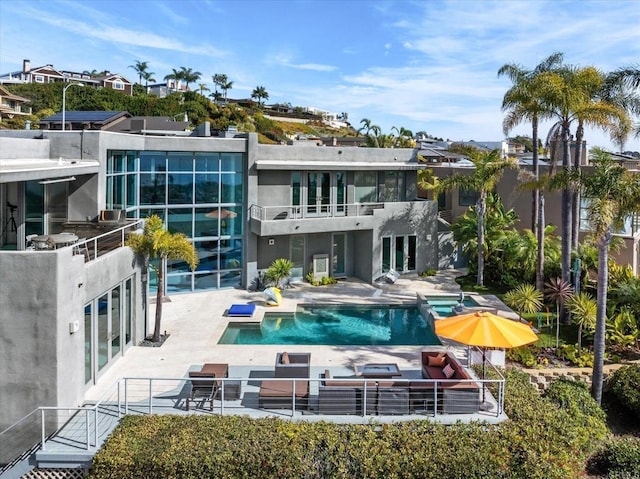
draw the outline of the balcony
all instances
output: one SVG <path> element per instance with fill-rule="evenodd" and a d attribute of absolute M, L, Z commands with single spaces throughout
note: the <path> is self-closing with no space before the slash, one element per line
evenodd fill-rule
<path fill-rule="evenodd" d="M 331 230 L 342 231 L 347 230 L 370 229 L 373 225 L 372 219 L 374 212 L 385 208 L 384 203 L 357 203 L 355 204 L 324 204 L 297 206 L 266 206 L 252 205 L 250 211 L 252 232 L 260 236 L 290 234 L 294 231 L 298 233 L 313 233 Z"/>

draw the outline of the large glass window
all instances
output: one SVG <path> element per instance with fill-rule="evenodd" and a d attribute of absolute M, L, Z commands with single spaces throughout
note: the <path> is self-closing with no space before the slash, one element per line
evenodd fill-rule
<path fill-rule="evenodd" d="M 242 188 L 242 174 L 221 174 L 221 203 L 241 203 L 243 195 Z"/>
<path fill-rule="evenodd" d="M 25 235 L 38 234 L 44 234 L 44 185 L 39 184 L 37 181 L 27 181 L 25 185 Z"/>
<path fill-rule="evenodd" d="M 139 153 L 140 163 L 140 171 L 145 172 L 166 172 L 166 156 L 164 152 L 150 151 L 143 151 Z"/>
<path fill-rule="evenodd" d="M 165 185 L 166 175 L 163 173 L 159 174 L 154 173 L 150 174 L 140 174 L 140 205 L 153 205 L 166 204 L 166 198 Z"/>
<path fill-rule="evenodd" d="M 384 201 L 389 202 L 396 202 L 405 201 L 406 197 L 405 180 L 405 171 L 384 171 Z"/>
<path fill-rule="evenodd" d="M 115 357 L 121 350 L 121 287 L 118 286 L 111 290 L 111 331 L 112 329 L 111 338 L 111 357 Z"/>
<path fill-rule="evenodd" d="M 92 332 L 92 304 L 86 304 L 84 312 L 84 333 L 85 355 L 85 384 L 89 382 L 93 379 L 92 360 L 93 357 L 92 352 L 93 343 Z"/>
<path fill-rule="evenodd" d="M 192 219 L 193 217 L 191 208 L 173 208 L 168 210 L 167 221 L 167 229 L 172 233 L 182 233 L 188 237 L 192 237 Z"/>
<path fill-rule="evenodd" d="M 376 202 L 378 201 L 377 194 L 377 171 L 355 171 L 354 186 L 355 193 L 354 198 L 356 203 L 363 203 Z"/>
<path fill-rule="evenodd" d="M 105 294 L 98 299 L 98 325 L 97 329 L 98 333 L 97 343 L 98 365 L 98 370 L 100 370 L 108 363 L 109 357 L 108 353 L 109 343 L 109 294 Z"/>
<path fill-rule="evenodd" d="M 291 177 L 292 195 L 292 205 L 297 206 L 301 205 L 301 172 L 293 172 Z"/>
<path fill-rule="evenodd" d="M 218 174 L 195 174 L 195 203 L 219 203 L 219 178 Z"/>
<path fill-rule="evenodd" d="M 167 285 L 173 291 L 216 288 L 229 283 L 224 272 L 233 271 L 233 282 L 242 268 L 242 238 L 244 227 L 244 153 L 218 152 L 142 151 L 138 152 L 110 151 L 107 170 L 107 208 L 127 208 L 129 218 L 145 218 L 155 213 L 164 219 L 168 231 L 182 233 L 193 239 L 200 257 L 200 264 L 196 272 L 191 272 L 184 262 L 169 262 L 164 266 L 167 271 Z M 150 288 L 154 289 L 155 276 L 150 274 Z"/>

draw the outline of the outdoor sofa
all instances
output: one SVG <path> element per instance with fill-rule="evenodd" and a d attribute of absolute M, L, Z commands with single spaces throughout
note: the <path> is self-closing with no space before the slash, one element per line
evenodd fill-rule
<path fill-rule="evenodd" d="M 259 407 L 267 409 L 284 409 L 291 408 L 293 404 L 293 390 L 295 385 L 296 409 L 300 408 L 304 409 L 308 408 L 310 367 L 310 353 L 284 353 L 277 353 L 274 373 L 274 377 L 280 379 L 262 381 L 259 393 Z M 299 380 L 293 381 L 297 378 L 303 378 L 307 381 Z"/>
<path fill-rule="evenodd" d="M 362 414 L 362 406 L 364 398 L 364 389 L 366 383 L 366 392 L 367 414 L 377 414 L 378 389 L 376 380 L 370 380 L 366 381 L 358 380 L 336 380 L 331 378 L 331 374 L 329 370 L 325 370 L 320 384 L 318 390 L 318 413 L 328 415 L 339 415 Z"/>
<path fill-rule="evenodd" d="M 421 360 L 422 378 L 427 379 L 438 380 L 438 401 L 444 413 L 476 413 L 479 409 L 480 387 L 450 352 L 436 351 L 421 351 Z M 430 382 L 426 383 L 416 382 L 411 382 L 410 387 L 412 399 L 428 403 L 433 401 L 435 383 Z M 451 371 L 449 377 L 445 374 L 447 370 Z"/>

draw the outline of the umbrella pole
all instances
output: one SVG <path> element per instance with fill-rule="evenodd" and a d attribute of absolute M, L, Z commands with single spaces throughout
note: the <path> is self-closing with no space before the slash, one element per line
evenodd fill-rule
<path fill-rule="evenodd" d="M 482 382 L 483 387 L 483 391 L 482 402 L 484 405 L 485 401 L 486 383 L 484 382 L 486 375 L 486 348 L 482 346 L 482 359 L 483 363 L 482 374 L 483 384 Z"/>

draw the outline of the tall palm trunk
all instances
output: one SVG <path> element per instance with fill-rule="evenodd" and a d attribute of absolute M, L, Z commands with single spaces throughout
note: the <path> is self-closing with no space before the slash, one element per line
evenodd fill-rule
<path fill-rule="evenodd" d="M 481 286 L 483 285 L 484 267 L 485 254 L 484 247 L 485 240 L 484 239 L 484 225 L 486 210 L 486 193 L 482 190 L 476 206 L 476 211 L 478 224 L 477 228 L 478 236 L 478 258 L 477 285 Z"/>
<path fill-rule="evenodd" d="M 572 211 L 571 204 L 572 197 L 571 190 L 566 186 L 562 191 L 561 220 L 562 225 L 561 258 L 561 276 L 564 281 L 571 283 L 570 272 L 571 274 L 571 250 L 572 242 L 571 238 L 572 220 L 571 215 Z M 569 125 L 565 123 L 562 127 L 563 159 L 563 169 L 567 170 L 571 169 L 569 136 L 570 137 Z M 568 317 L 564 308 L 561 314 L 563 323 L 568 324 Z"/>
<path fill-rule="evenodd" d="M 543 291 L 544 287 L 544 277 L 545 243 L 545 214 L 544 210 L 545 200 L 543 191 L 540 190 L 538 197 L 538 206 L 537 229 L 536 233 L 537 241 L 537 253 L 536 276 L 536 289 L 539 291 Z"/>
<path fill-rule="evenodd" d="M 537 115 L 534 115 L 532 119 L 532 139 L 533 143 L 532 148 L 532 172 L 536 182 L 536 186 L 532 193 L 531 229 L 537 237 L 537 234 L 539 209 L 539 202 L 538 198 L 540 193 L 540 190 L 537 183 L 539 179 L 539 162 L 538 139 L 538 120 Z"/>
<path fill-rule="evenodd" d="M 580 207 L 581 197 L 580 192 L 577 188 L 572 194 L 572 249 L 574 250 L 578 248 L 580 217 Z M 575 169 L 580 170 L 581 168 L 582 144 L 584 133 L 583 121 L 580 119 L 576 131 L 576 137 L 575 156 L 573 164 Z"/>
<path fill-rule="evenodd" d="M 611 228 L 608 228 L 604 235 L 598 239 L 598 270 L 596 325 L 594 339 L 594 363 L 592 377 L 592 394 L 597 403 L 601 405 L 603 386 L 603 372 L 605 345 L 605 332 L 606 308 L 608 281 L 608 250 L 612 235 Z"/>
<path fill-rule="evenodd" d="M 164 261 L 160 260 L 160 264 L 158 269 L 156 270 L 157 280 L 156 308 L 155 312 L 155 316 L 154 331 L 152 341 L 155 342 L 160 342 L 160 334 L 162 313 L 163 297 L 163 271 L 162 273 L 163 266 L 162 262 Z"/>

